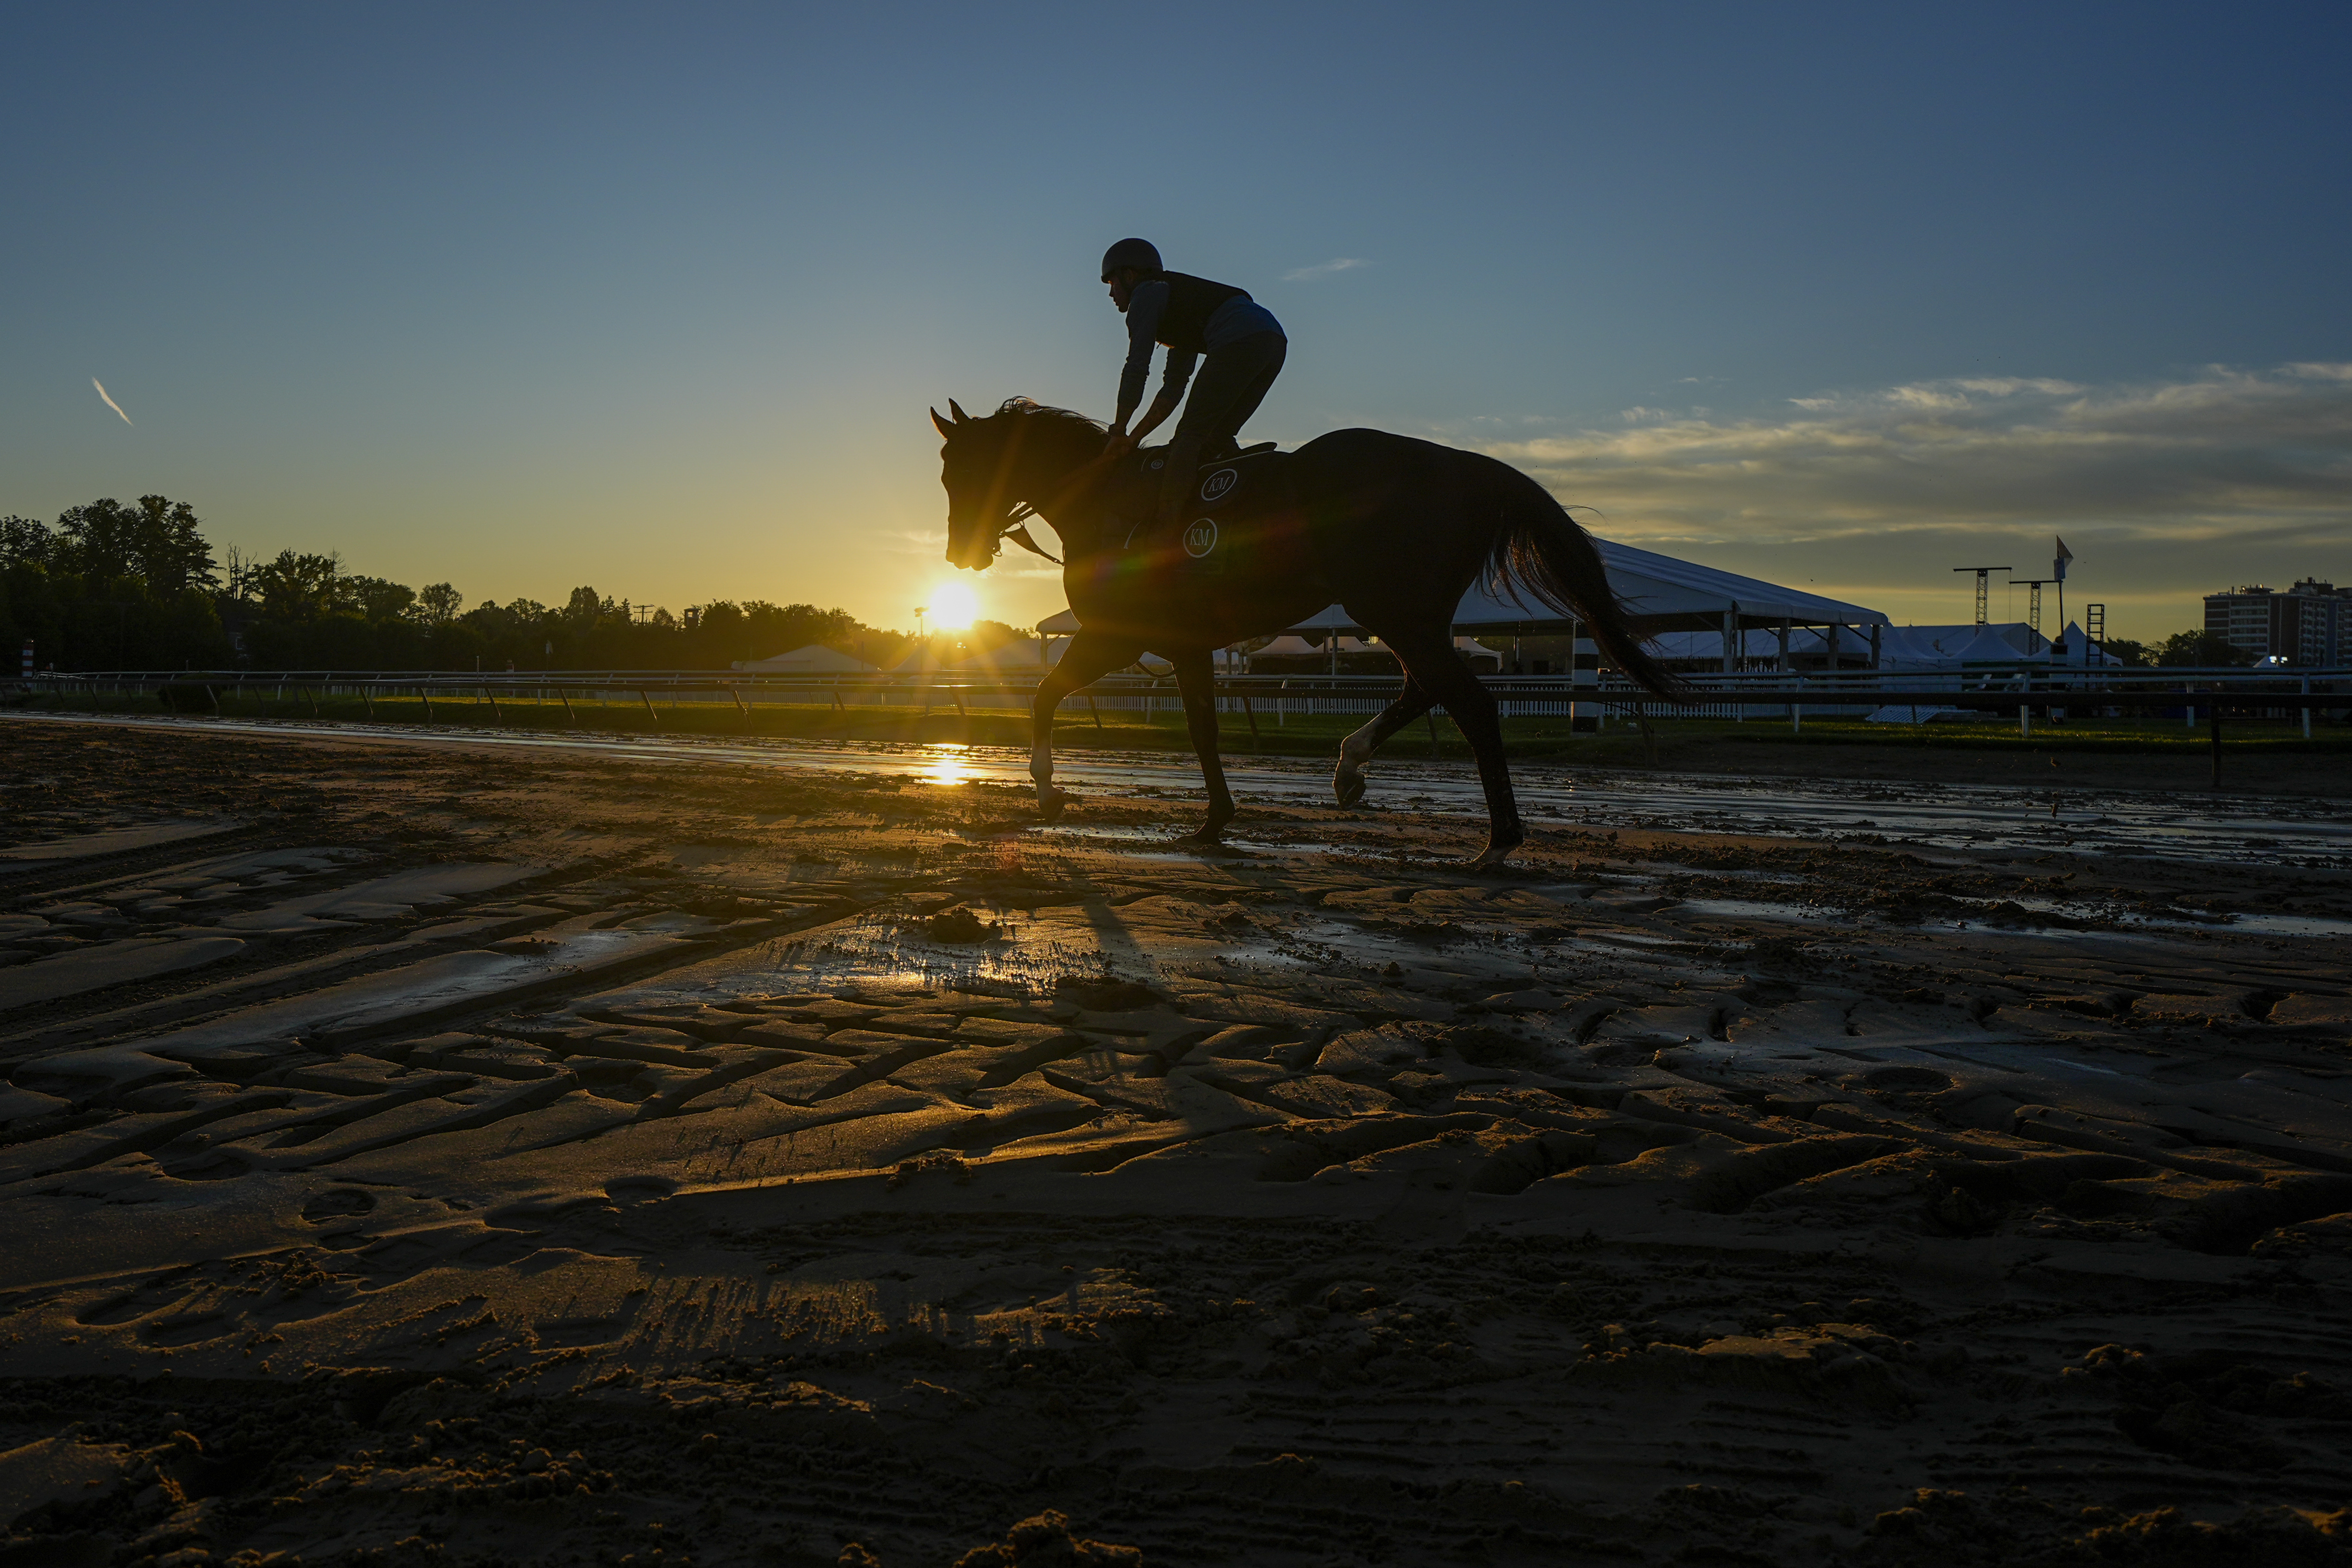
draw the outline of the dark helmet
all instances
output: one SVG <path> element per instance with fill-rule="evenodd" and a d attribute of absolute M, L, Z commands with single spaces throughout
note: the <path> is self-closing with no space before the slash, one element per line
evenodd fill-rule
<path fill-rule="evenodd" d="M 1114 273 L 1123 268 L 1131 268 L 1149 274 L 1157 274 L 1164 270 L 1160 255 L 1155 247 L 1146 240 L 1131 237 L 1120 240 L 1108 248 L 1103 258 L 1100 276 L 1107 282 Z"/>

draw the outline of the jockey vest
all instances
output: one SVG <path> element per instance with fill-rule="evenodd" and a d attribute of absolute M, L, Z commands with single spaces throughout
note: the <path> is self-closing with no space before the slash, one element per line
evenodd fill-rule
<path fill-rule="evenodd" d="M 1155 339 L 1176 353 L 1205 353 L 1203 336 L 1209 318 L 1230 299 L 1251 300 L 1250 294 L 1240 289 L 1180 272 L 1165 271 L 1158 278 L 1169 285 L 1170 298 L 1158 324 Z"/>

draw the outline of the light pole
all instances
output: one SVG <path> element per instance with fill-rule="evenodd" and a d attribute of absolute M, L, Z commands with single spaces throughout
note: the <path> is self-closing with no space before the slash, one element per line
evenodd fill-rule
<path fill-rule="evenodd" d="M 1988 610 L 1989 574 L 1993 571 L 2011 571 L 2008 566 L 1966 566 L 1951 569 L 1957 573 L 1974 573 L 1976 577 L 1975 624 L 1982 626 L 1988 623 Z"/>
<path fill-rule="evenodd" d="M 928 611 L 928 606 L 919 605 L 913 608 L 918 619 L 918 639 L 919 644 L 925 640 L 925 635 L 923 622 Z"/>

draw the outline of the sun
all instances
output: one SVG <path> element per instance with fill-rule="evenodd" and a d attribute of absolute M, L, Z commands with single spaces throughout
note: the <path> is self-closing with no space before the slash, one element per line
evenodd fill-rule
<path fill-rule="evenodd" d="M 961 629 L 969 626 L 978 613 L 978 597 L 971 586 L 950 580 L 938 585 L 930 593 L 928 608 L 930 625 L 941 630 Z"/>

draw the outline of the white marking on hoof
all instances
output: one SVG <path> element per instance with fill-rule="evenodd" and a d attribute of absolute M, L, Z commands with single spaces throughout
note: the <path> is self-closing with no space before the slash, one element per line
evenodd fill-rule
<path fill-rule="evenodd" d="M 1372 736 L 1378 721 L 1376 718 L 1343 740 L 1339 754 L 1339 766 L 1343 773 L 1359 773 L 1374 753 L 1377 745 Z"/>

